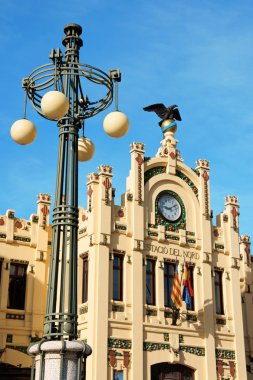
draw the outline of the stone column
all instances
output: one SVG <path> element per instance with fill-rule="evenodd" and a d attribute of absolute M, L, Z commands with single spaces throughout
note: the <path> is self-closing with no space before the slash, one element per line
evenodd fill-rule
<path fill-rule="evenodd" d="M 252 298 L 253 288 L 252 283 L 251 262 L 251 258 L 250 247 L 251 243 L 250 240 L 250 236 L 246 235 L 241 235 L 239 243 L 240 243 L 240 252 L 242 259 L 241 264 L 242 268 L 239 269 L 244 273 L 243 281 L 244 279 L 243 299 L 242 308 L 243 306 L 244 329 L 244 334 L 246 338 L 245 340 L 246 356 L 248 356 L 248 361 L 253 355 L 253 335 L 252 312 Z M 253 371 L 253 363 L 250 362 L 251 367 Z"/>
<path fill-rule="evenodd" d="M 30 217 L 32 229 L 31 236 L 32 244 L 36 246 L 35 255 L 35 262 L 33 280 L 33 292 L 31 306 L 33 311 L 32 318 L 32 335 L 33 337 L 38 335 L 38 333 L 42 334 L 41 327 L 42 326 L 45 312 L 46 298 L 46 292 L 43 284 L 46 284 L 48 280 L 48 273 L 47 271 L 49 266 L 48 247 L 49 221 L 50 217 L 51 195 L 39 193 L 37 197 L 37 214 L 34 214 Z"/>
<path fill-rule="evenodd" d="M 14 223 L 15 211 L 13 210 L 8 209 L 6 213 L 6 242 L 8 243 L 12 243 L 14 239 Z"/>
<path fill-rule="evenodd" d="M 81 371 L 81 356 L 86 357 L 91 354 L 91 348 L 79 341 L 43 341 L 42 341 L 33 345 L 28 348 L 28 354 L 35 356 L 35 380 L 41 380 L 39 379 L 48 380 L 79 380 Z"/>
<path fill-rule="evenodd" d="M 88 227 L 88 233 L 90 241 L 89 258 L 89 274 L 88 297 L 88 343 L 92 346 L 94 353 L 92 364 L 88 364 L 87 369 L 87 379 L 103 379 L 107 371 L 108 339 L 108 333 L 109 281 L 109 254 L 111 230 L 112 182 L 112 168 L 107 165 L 100 165 L 98 174 L 89 176 L 88 189 L 88 207 L 89 211 L 88 216 L 89 220 Z"/>
<path fill-rule="evenodd" d="M 212 242 L 211 238 L 212 222 L 210 215 L 209 166 L 209 162 L 206 160 L 198 160 L 196 169 L 199 171 L 199 176 L 200 180 L 198 192 L 199 196 L 200 210 L 201 235 L 202 239 L 201 243 L 202 247 L 202 286 L 203 304 L 198 306 L 200 310 L 203 306 L 203 314 L 205 337 L 205 344 L 206 380 L 211 380 L 216 379 L 216 366 L 215 343 L 215 332 L 214 309 L 213 298 L 214 300 L 213 289 L 213 280 L 211 275 L 212 261 Z"/>
<path fill-rule="evenodd" d="M 143 379 L 143 316 L 144 304 L 143 299 L 144 295 L 143 264 L 143 251 L 144 229 L 144 210 L 143 206 L 144 202 L 144 144 L 134 142 L 131 147 L 131 160 L 130 183 L 129 181 L 130 190 L 133 195 L 133 200 L 131 204 L 132 250 L 132 275 L 131 279 L 132 285 L 132 296 L 131 294 L 132 302 L 132 361 L 131 365 L 132 371 L 131 375 L 132 379 Z"/>
<path fill-rule="evenodd" d="M 88 360 L 86 369 L 87 379 L 91 380 L 95 379 L 94 375 L 96 362 L 95 361 L 96 349 L 95 345 L 96 339 L 96 333 L 95 322 L 97 314 L 97 300 L 95 296 L 96 290 L 96 281 L 95 281 L 97 274 L 96 266 L 97 254 L 97 228 L 98 212 L 97 201 L 99 197 L 99 178 L 97 173 L 90 173 L 88 176 L 87 191 L 88 201 L 87 208 L 88 214 L 87 212 L 88 221 L 87 225 L 88 245 L 88 265 L 89 269 L 88 280 L 88 301 L 87 324 L 87 341 L 93 349 L 94 353 L 92 360 Z"/>
<path fill-rule="evenodd" d="M 225 206 L 226 213 L 228 216 L 227 228 L 230 257 L 231 285 L 230 300 L 234 325 L 235 343 L 235 349 L 236 371 L 238 377 L 245 380 L 247 377 L 246 368 L 244 335 L 241 302 L 240 275 L 239 276 L 240 264 L 238 223 L 239 211 L 238 197 L 234 196 L 227 196 Z M 237 306 L 239 302 L 240 307 Z"/>
<path fill-rule="evenodd" d="M 38 225 L 37 234 L 37 250 L 36 259 L 40 260 L 42 258 L 45 260 L 47 252 L 48 244 L 48 231 L 50 214 L 51 196 L 52 195 L 47 194 L 43 194 L 39 193 L 37 199 L 38 197 L 37 204 Z"/>

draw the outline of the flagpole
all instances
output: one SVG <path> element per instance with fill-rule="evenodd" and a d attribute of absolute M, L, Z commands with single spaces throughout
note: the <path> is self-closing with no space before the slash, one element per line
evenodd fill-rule
<path fill-rule="evenodd" d="M 181 278 L 180 285 L 182 289 L 182 282 L 184 271 L 185 261 L 185 257 L 182 265 L 183 265 L 181 272 Z"/>

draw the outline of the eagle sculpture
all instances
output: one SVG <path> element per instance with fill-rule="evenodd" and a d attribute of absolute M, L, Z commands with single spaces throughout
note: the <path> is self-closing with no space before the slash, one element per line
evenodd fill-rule
<path fill-rule="evenodd" d="M 158 103 L 159 104 L 154 104 L 143 108 L 144 111 L 153 112 L 154 112 L 162 119 L 159 123 L 160 127 L 162 125 L 163 121 L 170 119 L 174 120 L 175 119 L 179 121 L 181 121 L 182 120 L 177 105 L 172 105 L 166 108 L 164 104 Z"/>

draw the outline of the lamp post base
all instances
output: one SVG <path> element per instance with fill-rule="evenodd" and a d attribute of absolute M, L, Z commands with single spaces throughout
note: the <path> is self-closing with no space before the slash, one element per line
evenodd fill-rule
<path fill-rule="evenodd" d="M 28 347 L 28 353 L 34 357 L 35 361 L 33 365 L 31 379 L 40 380 L 81 380 L 86 378 L 85 372 L 86 362 L 86 357 L 91 354 L 92 351 L 90 346 L 80 341 L 51 341 L 43 340 Z"/>

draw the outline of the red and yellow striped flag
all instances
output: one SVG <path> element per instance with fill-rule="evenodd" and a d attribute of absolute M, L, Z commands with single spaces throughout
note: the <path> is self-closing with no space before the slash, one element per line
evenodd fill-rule
<path fill-rule="evenodd" d="M 181 286 L 178 275 L 178 268 L 176 267 L 174 279 L 172 292 L 171 297 L 172 300 L 175 307 L 180 308 L 182 305 L 182 301 Z"/>

